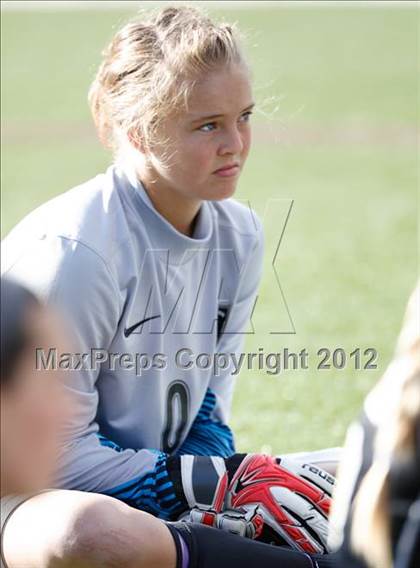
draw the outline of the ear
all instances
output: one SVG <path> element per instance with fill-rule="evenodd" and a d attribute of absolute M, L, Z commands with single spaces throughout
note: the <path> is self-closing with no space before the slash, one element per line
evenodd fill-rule
<path fill-rule="evenodd" d="M 127 137 L 129 142 L 135 149 L 144 154 L 146 153 L 146 145 L 143 134 L 140 130 L 133 128 L 129 129 L 127 133 Z"/>

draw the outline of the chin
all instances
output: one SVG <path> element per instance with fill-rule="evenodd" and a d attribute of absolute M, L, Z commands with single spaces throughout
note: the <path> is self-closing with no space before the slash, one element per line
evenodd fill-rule
<path fill-rule="evenodd" d="M 234 180 L 224 181 L 215 185 L 207 191 L 204 199 L 208 200 L 217 201 L 227 199 L 233 196 L 236 190 L 237 186 L 237 179 Z"/>

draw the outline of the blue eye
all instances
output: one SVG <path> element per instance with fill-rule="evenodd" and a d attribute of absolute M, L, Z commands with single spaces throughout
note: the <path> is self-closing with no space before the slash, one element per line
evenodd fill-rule
<path fill-rule="evenodd" d="M 203 132 L 209 132 L 213 131 L 216 127 L 216 123 L 212 122 L 208 123 L 207 123 L 199 127 L 198 131 L 199 130 Z"/>
<path fill-rule="evenodd" d="M 205 124 L 204 124 L 198 128 L 199 131 L 207 133 L 212 132 L 217 129 L 217 123 L 215 122 L 210 122 Z M 249 118 L 252 113 L 251 111 L 247 111 L 240 116 L 239 121 L 240 122 L 249 122 Z"/>
<path fill-rule="evenodd" d="M 252 114 L 252 112 L 250 111 L 248 111 L 241 115 L 241 121 L 245 122 L 249 122 L 250 117 Z"/>

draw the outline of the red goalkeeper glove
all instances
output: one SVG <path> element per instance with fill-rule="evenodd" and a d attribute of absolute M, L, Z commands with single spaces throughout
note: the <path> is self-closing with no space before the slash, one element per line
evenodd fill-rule
<path fill-rule="evenodd" d="M 328 553 L 327 540 L 329 511 L 334 479 L 330 474 L 313 465 L 299 462 L 289 458 L 273 457 L 261 454 L 236 454 L 230 458 L 191 456 L 181 456 L 180 461 L 180 468 L 177 486 L 182 486 L 182 491 L 190 509 L 183 516 L 183 520 L 199 522 L 243 535 L 252 538 L 281 545 L 287 544 L 296 549 L 311 553 Z"/>

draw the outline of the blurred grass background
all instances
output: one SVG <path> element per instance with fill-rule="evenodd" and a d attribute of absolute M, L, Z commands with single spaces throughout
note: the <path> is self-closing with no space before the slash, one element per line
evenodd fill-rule
<path fill-rule="evenodd" d="M 255 369 L 243 372 L 237 380 L 232 419 L 239 450 L 285 452 L 341 444 L 349 422 L 358 414 L 364 396 L 383 371 L 391 357 L 407 299 L 417 277 L 417 251 L 416 244 L 418 161 L 418 12 L 415 6 L 354 3 L 304 6 L 276 3 L 233 10 L 213 1 L 209 13 L 228 21 L 235 21 L 246 36 L 246 47 L 253 69 L 258 112 L 254 113 L 254 145 L 236 197 L 250 201 L 261 217 L 269 199 L 281 200 L 270 206 L 264 222 L 267 244 L 265 271 L 254 319 L 255 333 L 247 336 L 246 350 L 269 353 L 306 348 L 310 354 L 308 370 L 287 371 L 276 377 Z M 34 8 L 23 11 L 4 11 L 2 21 L 2 237 L 29 211 L 49 198 L 93 176 L 107 167 L 111 157 L 97 142 L 86 101 L 87 90 L 100 60 L 100 52 L 119 26 L 136 13 L 132 11 L 41 11 Z M 343 370 L 317 370 L 317 350 L 322 347 L 352 349 L 374 347 L 378 352 L 378 370 L 355 370 L 350 364 Z M 288 317 L 270 265 L 290 202 L 294 203 L 275 264 L 293 324 Z M 280 330 L 296 330 L 295 334 L 272 335 L 269 330 Z"/>

